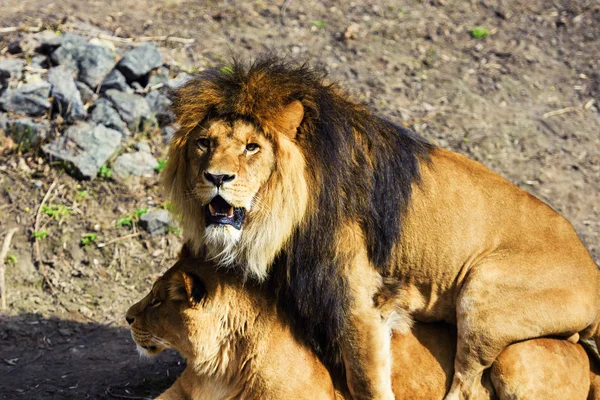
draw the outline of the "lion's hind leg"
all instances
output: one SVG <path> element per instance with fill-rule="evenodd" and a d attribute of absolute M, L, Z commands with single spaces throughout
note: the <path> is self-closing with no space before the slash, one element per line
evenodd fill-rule
<path fill-rule="evenodd" d="M 594 287 L 584 280 L 573 276 L 572 269 L 554 265 L 536 265 L 532 267 L 524 267 L 516 259 L 509 263 L 506 259 L 501 262 L 482 264 L 471 270 L 458 294 L 456 306 L 457 332 L 457 352 L 455 360 L 455 374 L 446 400 L 476 399 L 483 390 L 481 379 L 484 370 L 489 367 L 502 351 L 510 344 L 524 340 L 546 336 L 570 336 L 585 329 L 594 318 L 594 299 L 588 303 L 582 302 L 582 293 L 594 291 Z M 521 265 L 518 269 L 513 265 Z"/>
<path fill-rule="evenodd" d="M 490 372 L 490 376 L 497 395 L 501 399 L 509 399 L 532 400 L 540 399 L 551 400 L 585 400 L 588 396 L 590 385 L 590 370 L 588 357 L 582 346 L 562 339 L 541 338 L 512 344 L 503 351 L 493 365 Z"/>

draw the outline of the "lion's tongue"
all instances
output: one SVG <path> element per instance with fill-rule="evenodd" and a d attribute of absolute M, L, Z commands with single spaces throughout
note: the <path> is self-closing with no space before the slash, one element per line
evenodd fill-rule
<path fill-rule="evenodd" d="M 226 215 L 230 218 L 233 217 L 234 212 L 234 208 L 230 205 L 220 196 L 216 196 L 209 204 L 209 211 L 212 216 L 219 215 Z"/>

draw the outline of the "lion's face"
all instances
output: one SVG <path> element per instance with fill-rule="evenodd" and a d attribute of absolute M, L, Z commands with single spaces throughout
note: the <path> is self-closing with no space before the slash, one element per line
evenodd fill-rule
<path fill-rule="evenodd" d="M 193 188 L 193 194 L 202 206 L 207 242 L 217 246 L 233 245 L 239 240 L 242 230 L 247 219 L 251 219 L 256 208 L 260 207 L 261 201 L 259 191 L 268 180 L 275 166 L 274 143 L 270 140 L 256 127 L 247 121 L 237 120 L 231 122 L 216 120 L 194 130 L 189 138 L 187 148 L 189 164 L 190 184 Z"/>
<path fill-rule="evenodd" d="M 258 125 L 241 118 L 233 119 L 215 118 L 206 120 L 191 129 L 179 131 L 171 144 L 169 152 L 169 162 L 163 174 L 163 183 L 169 191 L 170 199 L 180 215 L 185 237 L 190 241 L 195 252 L 200 252 L 202 248 L 206 259 L 215 259 L 220 265 L 244 265 L 246 274 L 259 279 L 265 279 L 270 264 L 303 216 L 307 207 L 308 198 L 304 164 L 305 159 L 295 140 L 296 131 L 302 119 L 303 109 L 300 102 L 295 102 L 283 109 L 277 123 Z"/>
<path fill-rule="evenodd" d="M 213 266 L 191 258 L 179 261 L 160 278 L 155 282 L 151 292 L 127 311 L 126 318 L 131 328 L 132 336 L 140 353 L 145 356 L 154 356 L 166 349 L 173 348 L 182 354 L 185 358 L 201 364 L 215 362 L 219 362 L 219 353 L 226 337 L 236 330 L 236 322 L 227 322 L 245 309 L 245 291 L 238 290 L 237 284 L 217 275 Z"/>

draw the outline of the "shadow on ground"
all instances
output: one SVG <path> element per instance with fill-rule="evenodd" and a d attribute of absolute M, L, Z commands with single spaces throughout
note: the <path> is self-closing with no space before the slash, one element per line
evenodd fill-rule
<path fill-rule="evenodd" d="M 89 323 L 53 318 L 46 319 L 34 314 L 22 314 L 16 317 L 0 316 L 0 399 L 126 399 L 142 399 L 154 397 L 170 386 L 184 368 L 184 363 L 175 352 L 167 352 L 154 359 L 141 359 L 137 353 L 128 329 L 108 324 Z"/>

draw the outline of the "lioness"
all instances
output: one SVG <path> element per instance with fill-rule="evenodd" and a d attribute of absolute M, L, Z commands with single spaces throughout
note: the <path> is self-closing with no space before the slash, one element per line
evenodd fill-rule
<path fill-rule="evenodd" d="M 345 372 L 354 399 L 393 399 L 390 378 L 390 326 L 383 323 L 372 296 L 383 288 L 394 287 L 397 308 L 396 329 L 409 330 L 411 316 L 420 321 L 446 321 L 457 325 L 458 337 L 454 379 L 446 399 L 473 398 L 481 389 L 481 374 L 510 343 L 546 336 L 598 336 L 600 272 L 569 222 L 548 206 L 476 162 L 455 153 L 432 146 L 405 129 L 374 115 L 369 109 L 348 99 L 335 84 L 324 83 L 324 75 L 305 66 L 292 66 L 275 58 L 267 58 L 246 66 L 236 63 L 232 67 L 205 71 L 179 91 L 174 106 L 180 127 L 171 144 L 163 181 L 183 224 L 183 231 L 198 256 L 214 259 L 222 266 L 236 267 L 259 282 L 267 278 L 308 342 L 334 372 Z"/>
<path fill-rule="evenodd" d="M 187 367 L 176 383 L 158 398 L 163 400 L 276 399 L 342 399 L 342 392 L 336 392 L 327 370 L 314 354 L 295 337 L 286 316 L 279 312 L 271 295 L 258 287 L 246 285 L 234 276 L 214 271 L 214 266 L 188 259 L 180 261 L 155 282 L 150 293 L 127 312 L 127 321 L 131 324 L 132 334 L 142 355 L 155 355 L 167 348 L 174 348 L 186 358 Z M 590 371 L 588 358 L 582 346 L 557 339 L 535 339 L 512 345 L 503 351 L 484 378 L 491 393 L 482 398 L 586 400 L 590 385 Z M 394 335 L 392 341 L 394 394 L 398 400 L 435 400 L 443 397 L 451 381 L 456 341 L 454 328 L 446 324 L 428 324 L 416 323 L 411 332 Z"/>

